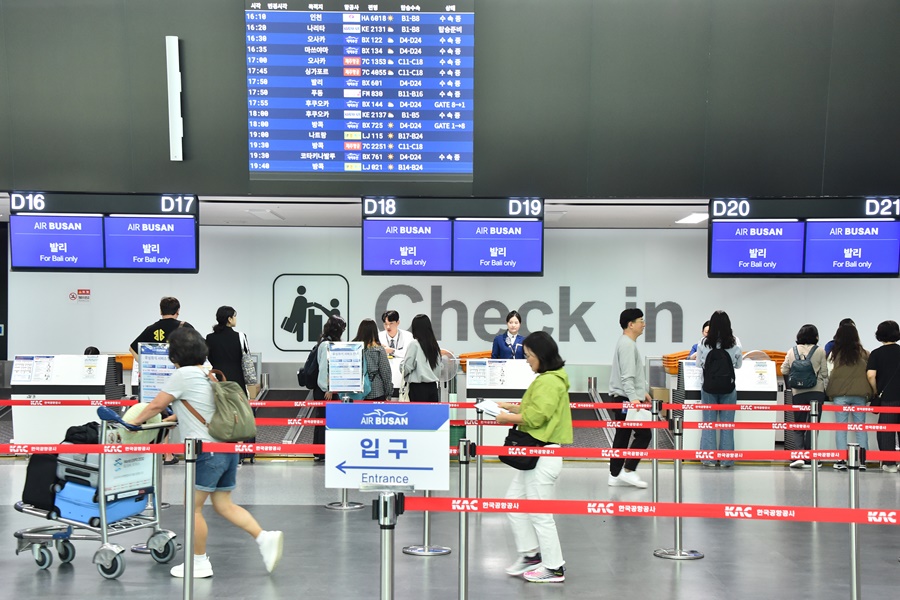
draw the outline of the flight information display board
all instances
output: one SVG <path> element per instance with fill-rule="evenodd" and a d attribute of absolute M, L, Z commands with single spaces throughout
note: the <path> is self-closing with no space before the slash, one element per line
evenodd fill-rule
<path fill-rule="evenodd" d="M 462 0 L 451 4 L 429 0 L 413 4 L 392 1 L 375 4 L 351 4 L 330 0 L 313 3 L 288 0 L 276 3 L 245 1 L 245 30 L 249 167 L 251 179 L 379 179 L 472 182 L 474 106 L 474 0 Z"/>
<path fill-rule="evenodd" d="M 182 273 L 197 273 L 199 266 L 199 204 L 193 195 L 173 194 L 92 194 L 14 191 L 10 193 L 10 240 L 11 266 L 13 270 L 68 271 L 144 271 Z"/>
<path fill-rule="evenodd" d="M 370 197 L 363 199 L 362 273 L 372 275 L 402 272 L 408 274 L 504 275 L 539 276 L 543 271 L 543 200 L 534 198 L 416 198 Z"/>
<path fill-rule="evenodd" d="M 900 197 L 829 198 L 768 198 L 712 199 L 709 205 L 709 242 L 708 273 L 710 277 L 748 276 L 753 277 L 897 277 L 900 273 Z"/>

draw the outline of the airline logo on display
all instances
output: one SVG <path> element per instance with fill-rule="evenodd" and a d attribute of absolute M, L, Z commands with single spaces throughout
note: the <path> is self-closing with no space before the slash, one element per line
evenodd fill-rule
<path fill-rule="evenodd" d="M 315 346 L 329 317 L 334 315 L 343 317 L 349 324 L 348 314 L 350 298 L 348 281 L 344 276 L 337 274 L 282 274 L 275 278 L 273 285 L 273 343 L 281 351 L 308 352 Z"/>

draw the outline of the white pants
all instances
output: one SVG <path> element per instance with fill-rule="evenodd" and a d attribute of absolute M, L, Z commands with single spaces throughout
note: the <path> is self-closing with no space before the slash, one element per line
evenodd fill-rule
<path fill-rule="evenodd" d="M 508 517 L 511 525 L 517 551 L 521 553 L 529 553 L 537 549 L 541 552 L 543 565 L 549 568 L 558 568 L 565 563 L 562 552 L 553 514 L 509 513 Z M 551 500 L 556 498 L 556 484 L 564 463 L 561 457 L 540 457 L 534 470 L 516 471 L 506 495 L 507 499 Z"/>

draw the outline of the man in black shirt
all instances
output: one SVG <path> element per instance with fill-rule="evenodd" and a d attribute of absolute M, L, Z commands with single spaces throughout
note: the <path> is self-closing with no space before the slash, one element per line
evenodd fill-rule
<path fill-rule="evenodd" d="M 179 320 L 180 303 L 176 297 L 163 297 L 160 302 L 160 319 L 143 330 L 130 345 L 130 350 L 135 359 L 136 364 L 138 364 L 138 343 L 166 343 L 169 335 L 180 327 L 192 328 L 191 324 Z M 164 464 L 175 464 L 179 461 L 174 455 L 169 454 L 164 457 Z"/>

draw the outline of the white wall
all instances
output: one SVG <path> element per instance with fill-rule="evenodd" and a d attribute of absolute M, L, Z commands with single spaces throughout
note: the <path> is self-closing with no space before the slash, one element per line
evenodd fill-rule
<path fill-rule="evenodd" d="M 553 314 L 532 311 L 525 319 L 531 331 L 550 326 L 559 342 L 560 288 L 570 288 L 569 310 L 574 311 L 583 303 L 592 303 L 582 316 L 595 341 L 587 342 L 575 327 L 568 329 L 569 341 L 560 342 L 562 356 L 573 363 L 609 363 L 619 329 L 617 316 L 630 299 L 643 309 L 646 303 L 676 302 L 684 311 L 684 340 L 673 343 L 669 312 L 660 314 L 656 343 L 642 342 L 645 355 L 658 355 L 688 348 L 697 338 L 701 324 L 715 308 L 728 310 L 744 348 L 787 350 L 802 323 L 816 323 L 823 341 L 829 339 L 841 318 L 854 317 L 866 348 L 875 347 L 874 330 L 879 321 L 900 318 L 897 280 L 708 279 L 706 275 L 706 230 L 547 230 L 544 278 L 472 277 L 361 277 L 360 272 L 360 231 L 356 228 L 293 228 L 201 227 L 199 275 L 79 273 L 9 273 L 9 355 L 35 353 L 81 353 L 86 346 L 95 345 L 105 352 L 126 352 L 131 339 L 157 318 L 159 297 L 174 294 L 182 303 L 181 317 L 205 333 L 211 330 L 216 308 L 225 303 L 238 309 L 238 327 L 249 334 L 253 351 L 261 351 L 266 362 L 298 362 L 302 355 L 277 349 L 288 347 L 292 337 L 278 327 L 292 300 L 279 297 L 273 310 L 273 282 L 282 274 L 342 274 L 349 283 L 349 313 L 342 309 L 354 333 L 359 319 L 376 316 L 376 299 L 389 286 L 403 284 L 417 289 L 425 300 L 419 304 L 400 296 L 390 302 L 407 326 L 416 312 L 430 313 L 432 286 L 442 286 L 442 301 L 460 300 L 468 307 L 467 340 L 458 340 L 456 312 L 448 310 L 443 314 L 442 346 L 457 352 L 490 349 L 490 343 L 476 338 L 472 322 L 477 305 L 492 299 L 512 309 L 527 301 L 545 301 Z M 89 301 L 70 300 L 69 295 L 80 289 L 90 289 Z M 635 298 L 626 298 L 626 287 L 637 287 Z"/>

